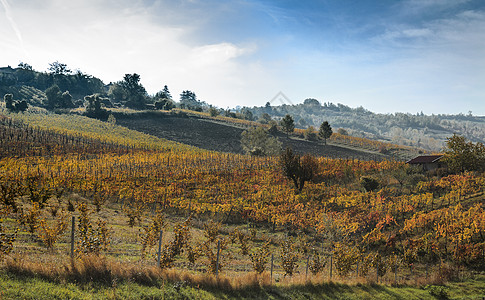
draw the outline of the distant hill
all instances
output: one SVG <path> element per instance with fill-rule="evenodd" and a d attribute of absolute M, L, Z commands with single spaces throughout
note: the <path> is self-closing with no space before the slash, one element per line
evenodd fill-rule
<path fill-rule="evenodd" d="M 322 104 L 314 99 L 306 99 L 303 104 L 272 106 L 268 104 L 262 107 L 242 108 L 251 112 L 255 119 L 259 119 L 265 113 L 275 119 L 283 118 L 288 113 L 294 118 L 297 127 L 302 128 L 313 126 L 317 129 L 323 121 L 328 121 L 335 131 L 339 128 L 344 128 L 351 136 L 363 137 L 375 140 L 389 142 L 396 144 L 423 148 L 434 151 L 440 151 L 444 145 L 446 138 L 451 136 L 455 133 L 461 135 L 474 142 L 485 142 L 485 118 L 471 115 L 426 115 L 422 113 L 412 114 L 407 113 L 379 114 L 368 111 L 362 107 L 354 108 L 341 104 L 326 103 Z"/>

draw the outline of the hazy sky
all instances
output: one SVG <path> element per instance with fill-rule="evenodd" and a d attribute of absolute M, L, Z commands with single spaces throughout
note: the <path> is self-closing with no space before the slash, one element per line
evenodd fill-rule
<path fill-rule="evenodd" d="M 223 108 L 239 106 L 262 106 L 281 91 L 295 104 L 311 97 L 323 102 L 341 103 L 353 107 L 361 106 L 376 112 L 467 113 L 471 110 L 474 115 L 485 115 L 485 0 L 317 0 L 313 1 L 297 0 L 176 0 L 0 0 L 0 66 L 16 66 L 20 62 L 28 63 L 40 71 L 46 71 L 50 62 L 57 61 L 100 78 L 106 83 L 121 80 L 125 73 L 138 73 L 149 93 L 153 94 L 167 85 L 176 100 L 182 91 L 187 89 L 196 93 L 199 99 Z"/>

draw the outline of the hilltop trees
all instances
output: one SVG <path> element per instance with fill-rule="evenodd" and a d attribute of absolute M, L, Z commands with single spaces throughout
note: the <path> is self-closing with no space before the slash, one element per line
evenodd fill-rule
<path fill-rule="evenodd" d="M 197 97 L 195 93 L 189 90 L 184 90 L 180 95 L 180 107 L 183 108 L 190 109 L 188 110 L 202 111 L 202 104 L 198 99 L 197 101 Z"/>
<path fill-rule="evenodd" d="M 330 138 L 333 133 L 332 129 L 328 122 L 329 121 L 324 121 L 321 125 L 319 131 L 319 136 L 324 139 L 324 142 L 326 146 L 326 141 L 329 137 Z"/>
<path fill-rule="evenodd" d="M 57 61 L 54 62 L 49 64 L 49 66 L 48 70 L 54 75 L 69 75 L 73 72 L 66 66 L 68 65 L 61 63 Z"/>
<path fill-rule="evenodd" d="M 131 74 L 125 74 L 123 80 L 118 84 L 123 88 L 126 93 L 126 99 L 125 106 L 132 108 L 140 109 L 145 107 L 145 104 L 147 92 L 140 82 L 140 75 L 135 73 Z"/>
<path fill-rule="evenodd" d="M 111 85 L 107 95 L 116 102 L 121 104 L 127 107 L 135 109 L 144 109 L 146 104 L 147 94 L 146 90 L 140 82 L 140 75 L 136 73 L 131 74 L 125 74 L 122 80 Z"/>
<path fill-rule="evenodd" d="M 172 97 L 169 90 L 167 85 L 165 85 L 162 91 L 157 92 L 155 95 L 155 99 L 157 99 L 155 103 L 155 108 L 157 109 L 170 110 L 174 108 L 175 107 L 175 103 L 173 102 Z"/>

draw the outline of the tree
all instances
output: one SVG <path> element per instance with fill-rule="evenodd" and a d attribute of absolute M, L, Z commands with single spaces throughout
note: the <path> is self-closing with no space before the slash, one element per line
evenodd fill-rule
<path fill-rule="evenodd" d="M 209 109 L 209 113 L 211 117 L 215 117 L 219 115 L 220 113 L 220 112 L 217 108 L 213 107 L 210 107 Z"/>
<path fill-rule="evenodd" d="M 287 138 L 289 134 L 289 133 L 293 132 L 295 127 L 294 119 L 288 114 L 280 121 L 280 124 L 285 132 L 287 133 Z"/>
<path fill-rule="evenodd" d="M 102 100 L 98 93 L 94 95 L 92 95 L 84 97 L 84 99 L 89 103 L 87 103 L 85 115 L 89 117 L 104 120 L 108 118 L 108 112 L 107 110 L 103 108 L 101 104 Z"/>
<path fill-rule="evenodd" d="M 22 112 L 26 111 L 28 107 L 28 103 L 24 100 L 23 100 L 19 102 L 13 100 L 13 94 L 5 94 L 4 96 L 4 100 L 6 104 L 6 107 L 9 111 L 14 112 Z"/>
<path fill-rule="evenodd" d="M 327 121 L 324 121 L 321 125 L 319 131 L 319 136 L 324 139 L 324 143 L 326 146 L 326 140 L 331 137 L 331 136 L 333 133 L 332 129 L 330 125 Z"/>
<path fill-rule="evenodd" d="M 145 108 L 145 104 L 147 93 L 144 87 L 141 85 L 140 80 L 141 79 L 139 74 L 134 73 L 132 74 L 125 74 L 122 81 L 118 83 L 124 90 L 126 94 L 126 99 L 125 106 L 137 109 L 141 109 Z"/>
<path fill-rule="evenodd" d="M 47 97 L 47 107 L 48 109 L 52 109 L 59 108 L 59 103 L 61 102 L 62 94 L 60 89 L 58 85 L 53 85 L 44 91 Z"/>
<path fill-rule="evenodd" d="M 54 62 L 49 64 L 49 66 L 48 70 L 54 75 L 68 75 L 72 73 L 72 72 L 69 68 L 68 69 L 66 64 L 61 63 L 57 61 Z"/>
<path fill-rule="evenodd" d="M 481 143 L 477 142 L 475 145 L 472 141 L 467 141 L 465 137 L 454 134 L 453 136 L 447 139 L 444 158 L 444 162 L 447 163 L 449 170 L 453 172 L 476 171 L 485 171 L 485 146 Z"/>
<path fill-rule="evenodd" d="M 295 188 L 298 192 L 301 192 L 304 186 L 305 182 L 313 179 L 318 169 L 318 163 L 316 159 L 312 156 L 307 154 L 301 158 L 298 154 L 295 154 L 291 148 L 287 148 L 284 153 L 281 154 L 279 162 L 284 175 L 293 181 Z"/>
<path fill-rule="evenodd" d="M 172 99 L 172 97 L 167 85 L 165 85 L 162 91 L 159 91 L 155 96 L 156 98 L 163 99 Z"/>
<path fill-rule="evenodd" d="M 6 108 L 11 111 L 15 110 L 14 109 L 14 107 L 13 94 L 5 94 L 4 96 L 4 100 L 6 104 Z"/>
<path fill-rule="evenodd" d="M 18 65 L 19 68 L 24 70 L 33 71 L 33 70 L 32 66 L 26 63 L 20 62 Z"/>
<path fill-rule="evenodd" d="M 241 144 L 245 152 L 252 155 L 257 156 L 267 156 L 278 155 L 281 150 L 281 144 L 277 138 L 271 136 L 261 127 L 254 127 L 244 131 L 241 135 Z"/>
<path fill-rule="evenodd" d="M 262 124 L 267 124 L 272 120 L 270 115 L 267 113 L 263 113 L 260 117 L 258 121 Z"/>
<path fill-rule="evenodd" d="M 319 101 L 313 98 L 309 98 L 305 99 L 303 104 L 309 106 L 319 106 L 321 105 Z"/>
<path fill-rule="evenodd" d="M 180 100 L 181 108 L 184 108 L 192 110 L 199 110 L 201 107 L 201 103 L 197 99 L 197 97 L 195 93 L 189 90 L 184 90 L 180 95 Z"/>
<path fill-rule="evenodd" d="M 123 87 L 118 83 L 114 83 L 109 87 L 108 96 L 114 101 L 118 103 L 123 103 L 121 102 L 126 101 L 127 95 L 127 94 Z"/>

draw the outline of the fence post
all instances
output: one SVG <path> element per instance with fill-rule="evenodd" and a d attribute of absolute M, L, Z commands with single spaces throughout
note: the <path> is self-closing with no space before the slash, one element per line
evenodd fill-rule
<path fill-rule="evenodd" d="M 274 254 L 272 254 L 271 257 L 271 264 L 270 279 L 272 284 L 273 271 L 273 269 L 274 263 L 273 265 L 274 261 Z"/>
<path fill-rule="evenodd" d="M 157 266 L 160 267 L 161 253 L 162 240 L 163 234 L 163 230 L 160 230 L 160 234 L 158 248 L 158 249 Z"/>
<path fill-rule="evenodd" d="M 395 284 L 397 284 L 397 262 L 396 260 L 395 267 L 395 271 L 394 269 L 395 277 Z"/>
<path fill-rule="evenodd" d="M 333 260 L 333 253 L 330 257 L 330 279 L 332 279 L 332 274 Z"/>
<path fill-rule="evenodd" d="M 309 264 L 310 255 L 307 256 L 306 270 L 305 279 L 306 279 L 308 274 Z"/>
<path fill-rule="evenodd" d="M 74 245 L 75 229 L 75 216 L 72 216 L 71 239 L 71 258 L 74 258 Z"/>
<path fill-rule="evenodd" d="M 379 263 L 377 260 L 376 267 L 376 283 L 379 283 Z"/>
<path fill-rule="evenodd" d="M 220 248 L 220 239 L 218 242 L 217 248 L 217 252 L 216 267 L 216 277 L 218 274 L 219 264 Z"/>

